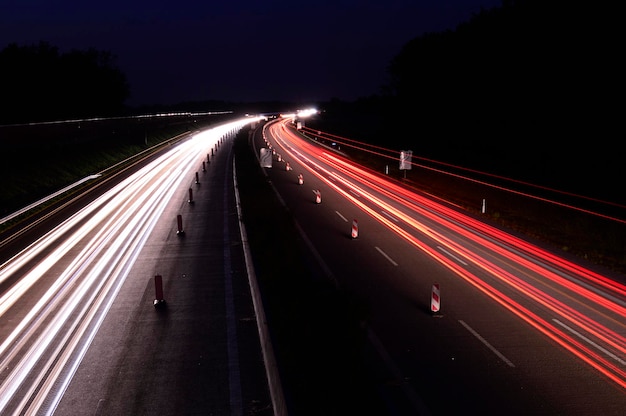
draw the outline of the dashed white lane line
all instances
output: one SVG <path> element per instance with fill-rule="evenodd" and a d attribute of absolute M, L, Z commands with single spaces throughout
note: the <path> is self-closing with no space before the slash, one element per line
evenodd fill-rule
<path fill-rule="evenodd" d="M 459 320 L 459 323 L 464 326 L 467 330 L 479 340 L 500 358 L 504 362 L 511 367 L 515 367 L 515 365 L 500 352 L 472 328 L 466 323 L 462 320 Z"/>
<path fill-rule="evenodd" d="M 398 266 L 398 263 L 396 262 L 388 255 L 381 249 L 379 247 L 375 246 L 376 250 L 392 264 L 392 265 L 397 266 Z"/>
<path fill-rule="evenodd" d="M 383 210 L 383 211 L 380 212 L 387 217 L 395 222 L 399 222 L 399 220 L 390 214 Z"/>
<path fill-rule="evenodd" d="M 564 328 L 571 333 L 575 335 L 603 353 L 611 358 L 615 360 L 622 365 L 626 365 L 626 362 L 616 355 L 599 345 L 572 328 L 557 319 L 551 319 L 557 324 Z"/>
<path fill-rule="evenodd" d="M 467 266 L 467 263 L 458 257 L 454 255 L 447 250 L 441 247 L 442 246 L 437 246 L 437 248 L 448 256 L 452 258 L 461 264 L 465 266 Z"/>
<path fill-rule="evenodd" d="M 342 215 L 342 214 L 337 211 L 334 212 L 342 219 L 346 222 L 348 222 L 347 218 Z"/>

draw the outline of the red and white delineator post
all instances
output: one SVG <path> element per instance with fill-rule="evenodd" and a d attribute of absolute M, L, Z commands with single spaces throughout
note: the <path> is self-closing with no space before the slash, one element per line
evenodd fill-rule
<path fill-rule="evenodd" d="M 358 237 L 358 224 L 356 219 L 354 219 L 352 224 L 351 235 L 352 238 L 355 239 Z"/>
<path fill-rule="evenodd" d="M 298 183 L 299 185 L 303 185 L 303 176 L 304 175 L 300 174 L 298 176 Z"/>
<path fill-rule="evenodd" d="M 313 190 L 313 191 L 315 195 L 315 203 L 320 204 L 321 202 L 321 192 L 318 190 Z"/>
<path fill-rule="evenodd" d="M 165 302 L 163 294 L 162 280 L 162 276 L 160 275 L 155 275 L 154 277 L 155 289 L 155 299 L 153 303 L 154 307 L 158 307 L 163 306 Z"/>
<path fill-rule="evenodd" d="M 440 288 L 439 284 L 435 283 L 432 287 L 431 294 L 431 311 L 432 313 L 436 313 L 440 311 L 441 302 L 440 293 Z"/>
<path fill-rule="evenodd" d="M 286 162 L 285 169 L 286 171 L 290 171 L 291 170 L 291 166 L 290 166 L 289 162 Z"/>

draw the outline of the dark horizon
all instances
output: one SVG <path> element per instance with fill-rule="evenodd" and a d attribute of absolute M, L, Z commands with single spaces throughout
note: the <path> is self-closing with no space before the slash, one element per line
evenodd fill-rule
<path fill-rule="evenodd" d="M 193 1 L 178 2 L 174 6 L 164 2 L 132 2 L 111 1 L 101 5 L 66 1 L 51 4 L 41 1 L 0 6 L 0 50 L 12 43 L 22 46 L 47 42 L 64 52 L 93 48 L 114 54 L 119 68 L 127 77 L 132 92 L 126 104 L 132 107 L 148 105 L 169 105 L 185 102 L 213 100 L 235 102 L 279 101 L 325 101 L 335 98 L 349 101 L 376 93 L 386 81 L 386 67 L 404 44 L 423 33 L 452 29 L 484 8 L 498 6 L 501 0 L 390 2 L 356 2 L 295 5 L 291 2 L 220 4 L 216 5 Z"/>

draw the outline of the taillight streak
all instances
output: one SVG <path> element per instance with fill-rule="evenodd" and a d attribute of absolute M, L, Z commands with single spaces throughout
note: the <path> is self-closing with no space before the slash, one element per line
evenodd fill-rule
<path fill-rule="evenodd" d="M 412 211 L 453 231 L 486 249 L 490 250 L 543 277 L 557 285 L 554 289 L 573 300 L 561 290 L 565 289 L 606 310 L 618 315 L 617 319 L 605 314 L 601 315 L 622 326 L 626 311 L 618 297 L 626 296 L 626 286 L 560 258 L 533 245 L 420 196 L 327 153 L 287 132 L 294 138 L 300 149 L 324 160 L 326 164 L 333 167 L 338 172 L 331 172 L 300 153 L 283 142 L 285 150 L 293 157 L 304 159 L 303 165 L 340 194 L 381 223 L 514 313 L 525 321 L 620 385 L 626 387 L 626 378 L 623 370 L 601 356 L 596 352 L 513 300 L 461 266 L 435 250 L 352 195 L 337 184 L 359 193 L 362 197 L 426 236 L 449 249 L 536 303 L 563 317 L 621 353 L 626 353 L 626 341 L 624 337 L 525 281 L 430 228 L 378 198 L 341 176 L 339 172 L 372 188 Z M 576 280 L 588 281 L 612 292 L 608 296 L 616 298 L 615 302 L 572 281 L 573 276 L 563 277 L 550 268 L 573 274 Z M 538 259 L 547 264 L 542 266 L 529 259 Z M 577 301 L 581 306 L 590 307 L 581 301 Z M 617 361 L 623 365 L 623 360 L 615 356 Z M 331 182 L 327 176 L 332 177 L 336 183 Z M 311 169 L 307 164 L 315 166 L 316 170 Z"/>

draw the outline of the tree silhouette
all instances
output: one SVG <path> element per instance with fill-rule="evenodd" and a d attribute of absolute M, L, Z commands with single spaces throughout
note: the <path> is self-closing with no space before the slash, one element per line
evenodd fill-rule
<path fill-rule="evenodd" d="M 624 26 L 616 20 L 621 16 L 614 4 L 602 2 L 569 2 L 561 0 L 509 0 L 500 7 L 484 10 L 452 31 L 426 34 L 410 41 L 389 65 L 390 87 L 399 108 L 415 115 L 426 132 L 435 136 L 479 134 L 493 139 L 502 136 L 503 132 L 516 139 L 526 138 L 539 130 L 568 139 L 575 135 L 600 134 L 623 138 L 623 128 L 619 124 L 624 89 L 623 81 L 624 65 L 622 58 Z"/>
<path fill-rule="evenodd" d="M 0 66 L 3 75 L 0 79 L 0 89 L 3 93 L 0 122 L 4 124 L 88 117 L 118 115 L 124 108 L 124 103 L 129 95 L 129 88 L 125 76 L 114 64 L 114 57 L 111 53 L 90 49 L 83 51 L 74 50 L 63 54 L 55 47 L 45 42 L 36 45 L 22 46 L 12 43 L 0 52 Z"/>

